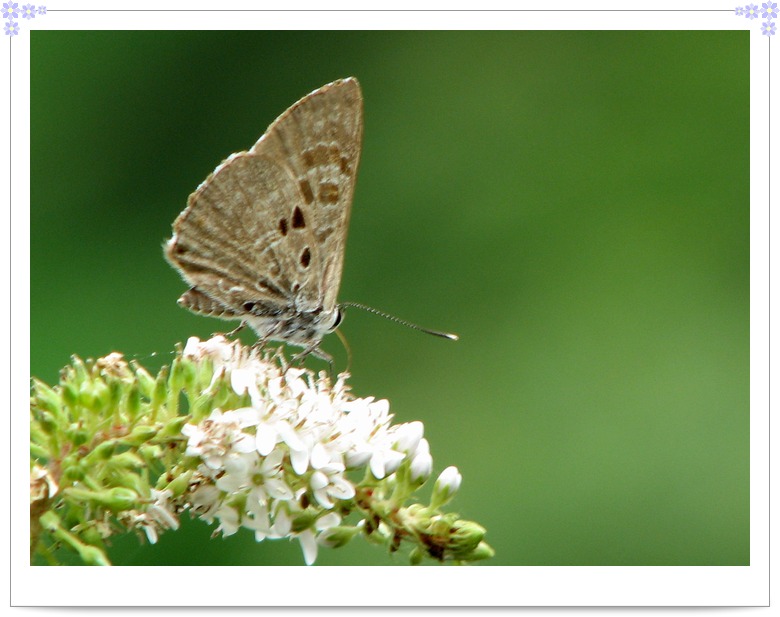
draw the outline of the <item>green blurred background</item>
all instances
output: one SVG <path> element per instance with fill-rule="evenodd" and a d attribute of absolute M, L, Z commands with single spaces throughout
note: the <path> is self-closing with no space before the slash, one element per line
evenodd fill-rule
<path fill-rule="evenodd" d="M 72 353 L 95 357 L 117 349 L 156 369 L 177 342 L 234 326 L 190 314 L 175 305 L 186 286 L 162 258 L 161 246 L 191 191 L 231 152 L 248 149 L 276 116 L 304 94 L 336 78 L 355 75 L 362 85 L 365 102 L 365 136 L 340 297 L 373 305 L 424 325 L 458 332 L 458 344 L 429 337 L 351 309 L 342 328 L 353 351 L 352 382 L 356 395 L 387 397 L 398 421 L 423 420 L 437 472 L 454 463 L 465 479 L 451 508 L 484 525 L 496 554 L 491 565 L 748 565 L 749 556 L 749 32 L 31 32 L 31 374 L 53 383 Z M 151 564 L 231 565 L 302 564 L 298 543 L 254 541 L 250 533 L 208 541 L 212 528 L 185 519 L 181 532 L 164 534 L 157 546 L 140 546 L 135 537 L 117 538 L 110 555 L 118 565 Z M 321 550 L 318 565 L 404 563 L 359 540 L 340 550 Z M 324 342 L 342 368 L 347 358 L 336 336 Z"/>

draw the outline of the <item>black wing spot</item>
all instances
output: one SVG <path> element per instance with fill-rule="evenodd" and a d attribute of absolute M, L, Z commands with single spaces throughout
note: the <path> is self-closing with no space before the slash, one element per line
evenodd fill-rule
<path fill-rule="evenodd" d="M 283 218 L 279 220 L 279 229 L 282 235 L 286 236 L 288 232 L 288 224 L 287 219 Z"/>
<path fill-rule="evenodd" d="M 248 302 L 243 303 L 242 308 L 247 312 L 251 312 L 254 308 L 256 304 L 257 303 L 253 302 L 250 301 Z"/>
<path fill-rule="evenodd" d="M 300 263 L 304 268 L 308 268 L 310 264 L 311 260 L 311 254 L 309 248 L 305 247 L 300 256 Z"/>
<path fill-rule="evenodd" d="M 306 227 L 305 219 L 304 218 L 303 213 L 300 208 L 296 206 L 293 211 L 292 222 L 292 227 L 295 229 L 301 229 Z"/>

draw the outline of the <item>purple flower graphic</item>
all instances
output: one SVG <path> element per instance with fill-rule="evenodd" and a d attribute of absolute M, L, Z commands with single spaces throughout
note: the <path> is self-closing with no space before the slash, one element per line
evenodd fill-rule
<path fill-rule="evenodd" d="M 747 19 L 752 20 L 758 18 L 758 6 L 754 4 L 746 5 L 744 14 Z"/>
<path fill-rule="evenodd" d="M 29 20 L 34 18 L 36 13 L 34 5 L 29 4 L 22 7 L 22 17 Z"/>
<path fill-rule="evenodd" d="M 17 13 L 18 4 L 16 3 L 6 2 L 8 3 L 3 3 L 3 14 L 2 12 L 3 17 L 8 19 L 18 17 L 18 11 Z"/>
<path fill-rule="evenodd" d="M 762 34 L 768 36 L 772 36 L 776 34 L 776 25 L 773 21 L 762 22 Z"/>
<path fill-rule="evenodd" d="M 735 7 L 735 14 L 736 16 L 740 16 L 744 15 L 744 7 L 739 6 L 741 7 Z"/>
<path fill-rule="evenodd" d="M 38 7 L 37 12 L 37 13 L 41 15 L 46 14 L 47 10 L 45 6 L 42 5 Z"/>
<path fill-rule="evenodd" d="M 762 4 L 763 12 L 762 17 L 766 19 L 772 19 L 776 18 L 778 13 L 777 8 L 777 3 L 771 2 L 767 2 Z"/>
<path fill-rule="evenodd" d="M 17 22 L 13 21 L 9 21 L 5 23 L 5 34 L 9 36 L 15 36 L 19 34 L 19 26 Z"/>

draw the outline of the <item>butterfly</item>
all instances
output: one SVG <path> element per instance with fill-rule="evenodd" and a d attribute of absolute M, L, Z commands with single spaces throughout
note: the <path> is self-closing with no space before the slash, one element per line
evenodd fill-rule
<path fill-rule="evenodd" d="M 165 257 L 190 287 L 177 302 L 192 312 L 247 323 L 257 334 L 262 344 L 272 339 L 304 348 L 299 358 L 311 353 L 329 362 L 332 358 L 319 347 L 322 337 L 336 329 L 343 318 L 337 299 L 342 273 L 347 232 L 361 148 L 363 128 L 363 104 L 360 86 L 354 76 L 327 84 L 300 99 L 275 120 L 250 150 L 231 155 L 190 195 L 187 206 L 173 223 L 173 237 L 165 244 Z"/>

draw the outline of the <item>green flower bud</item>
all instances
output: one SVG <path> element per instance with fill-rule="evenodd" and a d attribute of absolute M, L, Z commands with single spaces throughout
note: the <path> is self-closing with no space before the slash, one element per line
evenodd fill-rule
<path fill-rule="evenodd" d="M 109 408 L 109 406 L 111 395 L 109 387 L 102 381 L 95 380 L 92 384 L 91 390 L 93 398 L 93 405 L 92 409 L 97 412 L 98 411 Z"/>
<path fill-rule="evenodd" d="M 454 523 L 451 531 L 448 548 L 456 558 L 471 552 L 482 542 L 486 531 L 483 527 L 474 522 L 461 520 Z"/>
<path fill-rule="evenodd" d="M 64 491 L 68 497 L 75 500 L 89 503 L 96 506 L 102 506 L 114 512 L 117 512 L 139 507 L 140 501 L 140 497 L 134 490 L 122 487 L 116 487 L 111 489 L 95 491 L 84 489 L 69 488 Z"/>
<path fill-rule="evenodd" d="M 40 427 L 47 435 L 52 435 L 56 433 L 58 429 L 58 424 L 53 414 L 47 411 L 39 410 L 35 410 L 34 417 Z"/>
<path fill-rule="evenodd" d="M 197 372 L 195 364 L 191 360 L 184 358 L 180 358 L 179 368 L 181 372 L 184 388 L 188 390 L 192 388 L 195 384 L 197 376 Z"/>
<path fill-rule="evenodd" d="M 62 394 L 62 399 L 69 408 L 74 409 L 77 407 L 79 399 L 78 390 L 72 382 L 68 381 L 63 383 Z"/>
<path fill-rule="evenodd" d="M 350 542 L 361 530 L 354 526 L 337 526 L 326 529 L 320 533 L 317 539 L 318 544 L 325 547 L 332 548 L 338 548 L 343 546 Z"/>
<path fill-rule="evenodd" d="M 82 360 L 78 356 L 74 355 L 71 358 L 71 365 L 73 373 L 73 380 L 80 383 L 89 380 L 89 373 L 87 368 Z"/>
<path fill-rule="evenodd" d="M 57 416 L 61 416 L 61 399 L 59 393 L 41 381 L 33 379 L 34 396 L 31 405 L 50 412 Z"/>
<path fill-rule="evenodd" d="M 133 428 L 129 435 L 123 438 L 122 443 L 133 446 L 139 446 L 149 441 L 157 435 L 158 431 L 157 426 L 139 425 Z"/>
<path fill-rule="evenodd" d="M 189 488 L 190 480 L 193 474 L 193 470 L 188 470 L 175 477 L 166 485 L 160 490 L 170 490 L 174 497 L 178 497 L 184 494 Z"/>
<path fill-rule="evenodd" d="M 151 398 L 151 404 L 153 409 L 158 409 L 163 405 L 167 398 L 169 389 L 168 386 L 168 374 L 169 370 L 167 366 L 163 366 L 157 376 Z"/>
<path fill-rule="evenodd" d="M 150 492 L 150 488 L 148 484 L 147 480 L 134 471 L 127 471 L 128 467 L 123 465 L 115 469 L 115 474 L 113 482 L 120 487 L 131 490 L 137 495 L 148 496 Z"/>
<path fill-rule="evenodd" d="M 118 409 L 126 386 L 123 382 L 116 380 L 109 383 L 109 394 L 108 407 L 113 410 Z"/>
<path fill-rule="evenodd" d="M 139 416 L 141 407 L 141 392 L 137 384 L 133 384 L 129 390 L 127 398 L 127 405 L 126 407 L 128 415 L 131 420 L 135 420 Z"/>
<path fill-rule="evenodd" d="M 151 399 L 155 385 L 155 380 L 149 372 L 134 361 L 131 364 L 135 374 L 138 387 L 145 398 Z"/>
<path fill-rule="evenodd" d="M 79 424 L 73 424 L 64 432 L 67 438 L 73 446 L 78 447 L 83 445 L 90 440 L 90 434 Z"/>
<path fill-rule="evenodd" d="M 292 522 L 292 532 L 299 532 L 312 527 L 313 526 L 318 514 L 311 509 L 307 509 L 296 515 Z"/>
<path fill-rule="evenodd" d="M 77 464 L 70 464 L 68 465 L 63 465 L 63 471 L 62 478 L 69 483 L 75 483 L 80 481 L 84 479 L 85 475 L 83 468 Z"/>
<path fill-rule="evenodd" d="M 116 440 L 112 439 L 98 444 L 84 459 L 93 462 L 99 460 L 107 460 L 111 458 L 116 451 L 118 444 Z"/>
<path fill-rule="evenodd" d="M 161 442 L 171 438 L 181 438 L 182 436 L 181 432 L 182 428 L 190 418 L 187 416 L 178 416 L 167 421 L 161 429 L 157 433 L 155 437 L 155 442 Z"/>
<path fill-rule="evenodd" d="M 86 542 L 86 544 L 98 547 L 103 548 L 103 538 L 98 528 L 94 525 L 90 525 L 79 532 L 80 537 Z"/>
<path fill-rule="evenodd" d="M 182 365 L 182 361 L 180 357 L 175 357 L 172 363 L 170 372 L 169 387 L 172 392 L 178 392 L 183 389 L 184 389 L 185 383 L 184 369 Z"/>
<path fill-rule="evenodd" d="M 112 467 L 119 469 L 135 469 L 144 467 L 146 463 L 138 454 L 130 451 L 126 451 L 112 457 L 110 461 Z"/>
<path fill-rule="evenodd" d="M 143 444 L 138 447 L 138 453 L 145 461 L 150 462 L 157 462 L 161 458 L 163 453 L 162 449 L 159 445 L 153 444 Z"/>
<path fill-rule="evenodd" d="M 95 409 L 95 403 L 96 397 L 92 385 L 89 381 L 84 381 L 79 389 L 78 400 L 78 404 L 84 408 L 91 410 Z"/>
<path fill-rule="evenodd" d="M 108 566 L 112 564 L 103 551 L 96 547 L 83 544 L 75 546 L 72 545 L 78 552 L 85 565 L 104 566 Z"/>
<path fill-rule="evenodd" d="M 409 558 L 411 566 L 419 565 L 423 560 L 426 554 L 419 547 L 415 547 L 411 552 Z"/>

